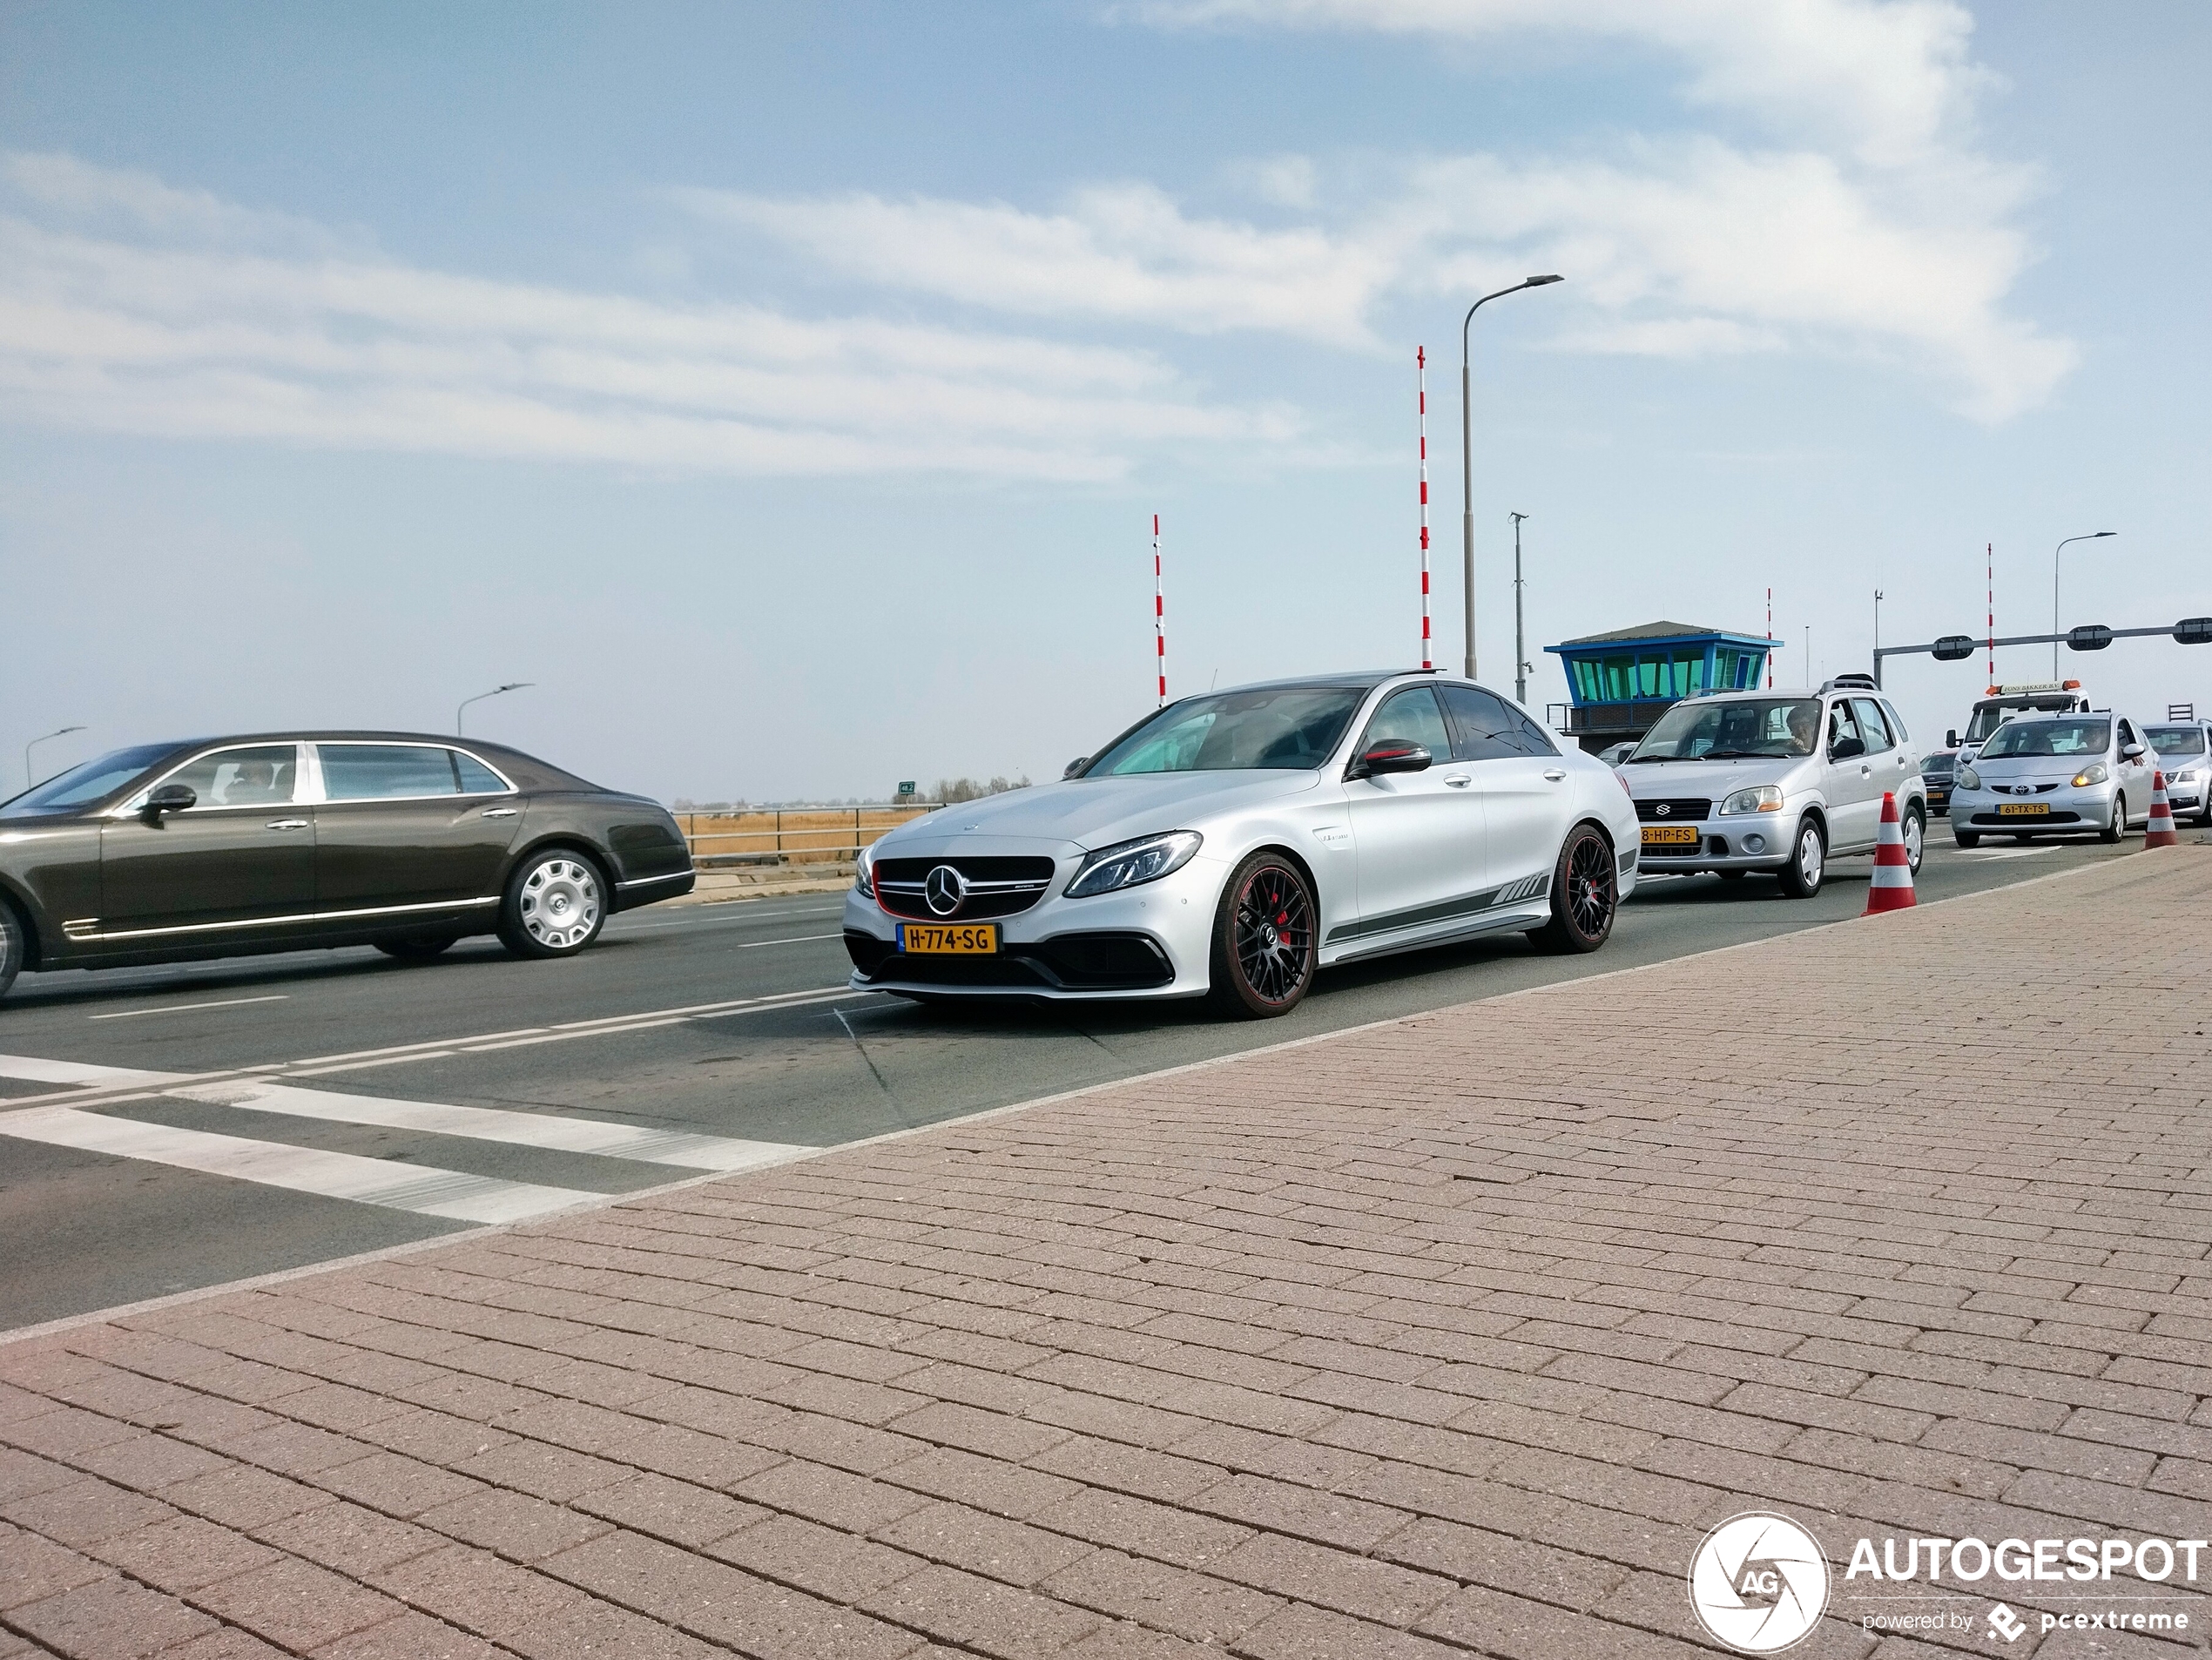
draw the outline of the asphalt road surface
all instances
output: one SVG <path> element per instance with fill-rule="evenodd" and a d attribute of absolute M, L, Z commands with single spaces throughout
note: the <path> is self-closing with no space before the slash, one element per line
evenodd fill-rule
<path fill-rule="evenodd" d="M 1665 878 L 1641 887 L 1602 952 L 1570 959 L 1538 955 L 1517 935 L 1330 971 L 1291 1016 L 1268 1022 L 1223 1022 L 1193 1004 L 931 1009 L 846 989 L 839 894 L 647 909 L 614 919 L 595 948 L 566 963 L 516 962 L 490 941 L 467 941 L 429 964 L 400 964 L 364 948 L 142 969 L 22 976 L 0 1015 L 0 1330 L 505 1221 L 1236 1051 L 1576 976 L 1667 961 L 1855 915 L 1864 908 L 1870 860 L 1837 860 L 1818 898 L 1791 902 L 1770 879 Z M 1939 823 L 1919 881 L 1923 903 L 2139 852 L 2141 840 L 1954 849 Z M 1686 983 L 1709 989 L 1730 973 L 1726 958 L 1684 965 Z"/>

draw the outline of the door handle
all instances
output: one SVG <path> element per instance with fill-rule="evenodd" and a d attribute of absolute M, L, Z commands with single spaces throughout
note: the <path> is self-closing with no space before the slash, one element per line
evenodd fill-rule
<path fill-rule="evenodd" d="M 1548 781 L 1557 782 L 1563 780 L 1568 775 L 1564 769 L 1553 768 L 1545 770 L 1543 776 Z"/>
<path fill-rule="evenodd" d="M 1443 781 L 1447 786 L 1456 788 L 1466 788 L 1471 785 L 1472 780 L 1470 775 L 1461 774 L 1446 775 Z"/>
<path fill-rule="evenodd" d="M 480 816 L 486 819 L 495 819 L 511 818 L 516 815 L 517 810 L 510 807 L 494 807 L 485 809 Z"/>
<path fill-rule="evenodd" d="M 266 827 L 269 829 L 281 831 L 291 831 L 309 827 L 308 821 L 304 820 L 289 818 L 269 821 Z"/>
<path fill-rule="evenodd" d="M 1871 765 L 1863 764 L 1860 770 L 1862 777 L 1871 776 Z"/>

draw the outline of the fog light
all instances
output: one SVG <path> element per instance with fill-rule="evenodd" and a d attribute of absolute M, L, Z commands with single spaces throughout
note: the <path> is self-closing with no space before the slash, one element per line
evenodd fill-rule
<path fill-rule="evenodd" d="M 1763 834 L 1751 833 L 1742 838 L 1742 847 L 1745 853 L 1755 854 L 1762 853 L 1766 846 Z"/>

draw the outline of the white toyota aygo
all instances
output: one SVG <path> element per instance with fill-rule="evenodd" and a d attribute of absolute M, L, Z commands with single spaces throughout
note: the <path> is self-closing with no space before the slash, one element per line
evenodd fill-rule
<path fill-rule="evenodd" d="M 899 827 L 865 852 L 843 917 L 854 987 L 925 1000 L 980 996 L 1074 1000 L 1210 996 L 1226 1015 L 1284 1015 L 1302 1000 L 1320 967 L 1517 929 L 1549 950 L 1594 951 L 1608 938 L 1619 902 L 1634 887 L 1638 854 L 1636 814 L 1618 774 L 1594 758 L 1565 748 L 1519 707 L 1477 684 L 1425 672 L 1319 676 L 1211 692 L 1166 705 L 1069 770 L 1062 781 L 947 807 Z"/>

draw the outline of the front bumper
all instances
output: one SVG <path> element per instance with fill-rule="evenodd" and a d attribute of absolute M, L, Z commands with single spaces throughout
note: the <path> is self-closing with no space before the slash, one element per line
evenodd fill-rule
<path fill-rule="evenodd" d="M 1979 791 L 1954 790 L 1950 817 L 1954 831 L 1963 829 L 1977 834 L 2080 834 L 2104 830 L 2111 821 L 2117 786 L 2111 782 L 2080 789 L 2065 786 L 2048 793 L 2027 799 L 1984 789 Z M 2005 815 L 1999 809 L 2006 805 L 2035 805 L 2047 809 L 2038 815 Z"/>
<path fill-rule="evenodd" d="M 898 922 L 931 920 L 893 914 L 855 888 L 847 894 L 842 921 L 846 947 L 855 966 L 848 983 L 853 989 L 948 997 L 1105 1001 L 1174 999 L 1203 995 L 1209 989 L 1211 933 L 1226 867 L 1202 853 L 1169 877 L 1119 892 L 1071 901 L 1061 894 L 1072 870 L 1057 873 L 1047 896 L 1025 911 L 999 920 L 1001 951 L 991 957 L 906 955 L 896 948 Z"/>
<path fill-rule="evenodd" d="M 1786 809 L 1779 813 L 1715 816 L 1697 827 L 1701 839 L 1696 850 L 1678 853 L 1668 849 L 1641 847 L 1637 867 L 1640 874 L 1691 874 L 1721 870 L 1774 871 L 1789 864 L 1796 813 Z"/>
<path fill-rule="evenodd" d="M 2177 817 L 2199 813 L 2204 809 L 2207 799 L 2207 779 L 2203 772 L 2192 768 L 2195 774 L 2188 782 L 2181 782 L 2169 778 L 2167 783 L 2167 793 L 2169 808 Z"/>

